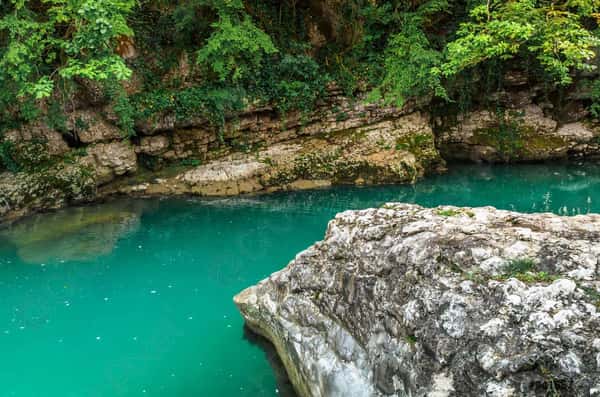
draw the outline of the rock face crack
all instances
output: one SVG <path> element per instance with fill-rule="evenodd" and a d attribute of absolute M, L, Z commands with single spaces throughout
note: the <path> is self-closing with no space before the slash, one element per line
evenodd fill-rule
<path fill-rule="evenodd" d="M 478 396 L 546 396 L 549 389 L 563 396 L 600 396 L 600 215 L 561 217 L 549 214 L 524 215 L 488 207 L 467 209 L 448 207 L 429 209 L 407 204 L 387 204 L 383 208 L 340 213 L 329 224 L 325 239 L 299 254 L 286 268 L 236 296 L 235 301 L 250 328 L 268 338 L 275 346 L 298 393 L 304 397 L 345 396 L 409 396 L 413 397 Z"/>

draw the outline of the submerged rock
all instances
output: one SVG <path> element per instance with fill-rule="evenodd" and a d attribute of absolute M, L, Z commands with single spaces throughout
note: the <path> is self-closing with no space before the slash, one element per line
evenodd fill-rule
<path fill-rule="evenodd" d="M 465 209 L 452 207 L 429 209 L 407 204 L 387 204 L 384 208 L 340 213 L 329 225 L 325 238 L 297 256 L 286 268 L 236 296 L 235 301 L 250 328 L 268 338 L 275 346 L 295 387 L 301 396 L 590 396 L 600 396 L 600 215 L 561 217 L 549 214 L 528 215 L 486 208 Z"/>
<path fill-rule="evenodd" d="M 62 210 L 51 214 L 35 215 L 6 228 L 0 229 L 0 241 L 5 240 L 15 246 L 18 255 L 23 262 L 35 264 L 70 261 L 87 261 L 112 252 L 118 240 L 127 234 L 136 230 L 139 226 L 141 216 L 145 208 L 154 204 L 149 201 L 116 201 L 90 207 L 78 207 Z"/>

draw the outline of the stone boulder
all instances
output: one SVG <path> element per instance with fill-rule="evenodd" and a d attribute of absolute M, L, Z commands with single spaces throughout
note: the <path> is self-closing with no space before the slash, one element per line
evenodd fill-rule
<path fill-rule="evenodd" d="M 96 197 L 96 186 L 92 171 L 86 165 L 64 161 L 33 173 L 25 172 L 12 173 L 8 172 L 0 173 L 0 223 L 11 221 L 38 211 L 60 208 L 68 204 L 90 201 Z"/>
<path fill-rule="evenodd" d="M 168 150 L 170 146 L 170 142 L 168 136 L 159 135 L 155 136 L 142 137 L 140 140 L 139 145 L 135 147 L 135 151 L 138 153 L 154 156 L 159 155 L 164 153 Z"/>
<path fill-rule="evenodd" d="M 496 114 L 487 110 L 474 111 L 459 119 L 454 125 L 439 132 L 437 139 L 439 149 L 443 157 L 450 160 L 462 160 L 491 162 L 536 161 L 595 155 L 600 154 L 600 133 L 593 126 L 578 122 L 571 123 L 561 126 L 553 119 L 544 115 L 543 109 L 532 103 L 520 109 L 509 110 L 502 114 Z"/>
<path fill-rule="evenodd" d="M 86 148 L 87 155 L 79 161 L 89 167 L 94 173 L 96 182 L 99 186 L 112 181 L 118 176 L 135 173 L 137 170 L 137 157 L 134 148 L 129 142 L 123 141 L 118 142 L 102 143 L 90 146 Z"/>
<path fill-rule="evenodd" d="M 325 238 L 297 256 L 286 268 L 236 296 L 235 301 L 250 328 L 270 340 L 276 348 L 298 393 L 303 397 L 342 396 L 504 397 L 515 396 L 600 396 L 600 215 L 561 217 L 550 214 L 528 215 L 494 209 L 444 207 L 429 209 L 407 204 L 388 204 L 381 208 L 341 213 L 329 224 Z"/>
<path fill-rule="evenodd" d="M 32 123 L 19 129 L 9 130 L 4 135 L 4 139 L 9 141 L 18 146 L 21 151 L 28 150 L 24 147 L 34 145 L 43 146 L 44 156 L 61 156 L 68 152 L 70 149 L 63 137 L 61 133 L 47 126 L 40 122 L 36 123 Z"/>
<path fill-rule="evenodd" d="M 82 110 L 71 113 L 68 118 L 67 128 L 71 131 L 78 137 L 79 141 L 85 144 L 90 144 L 102 142 L 107 142 L 122 139 L 123 135 L 118 127 L 108 122 L 96 112 L 92 110 Z"/>

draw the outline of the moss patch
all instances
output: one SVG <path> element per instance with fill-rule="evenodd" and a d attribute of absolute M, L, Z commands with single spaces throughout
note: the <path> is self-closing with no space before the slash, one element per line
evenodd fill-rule
<path fill-rule="evenodd" d="M 440 163 L 440 157 L 431 134 L 416 134 L 414 135 L 409 135 L 403 136 L 397 139 L 395 145 L 395 150 L 400 150 L 407 151 L 413 154 L 415 157 L 423 166 L 427 170 L 431 168 L 436 164 Z"/>
<path fill-rule="evenodd" d="M 594 305 L 599 309 L 600 309 L 600 292 L 597 290 L 593 288 L 589 287 L 580 287 L 591 300 Z"/>
<path fill-rule="evenodd" d="M 511 278 L 515 278 L 525 283 L 531 284 L 532 283 L 550 283 L 558 279 L 558 275 L 550 274 L 546 272 L 537 270 L 537 264 L 532 258 L 520 258 L 509 261 L 506 269 L 506 273 L 495 278 L 496 280 L 503 281 Z"/>
<path fill-rule="evenodd" d="M 471 211 L 460 209 L 455 209 L 451 208 L 449 209 L 438 209 L 436 212 L 437 215 L 445 217 L 452 217 L 461 215 L 465 215 L 471 217 L 471 218 L 475 216 L 475 214 Z"/>
<path fill-rule="evenodd" d="M 516 160 L 537 159 L 564 147 L 565 143 L 561 137 L 543 134 L 536 131 L 533 127 L 524 125 L 521 121 L 514 121 L 509 123 L 499 123 L 493 127 L 478 129 L 473 134 L 473 142 L 478 145 L 494 147 L 505 161 Z"/>

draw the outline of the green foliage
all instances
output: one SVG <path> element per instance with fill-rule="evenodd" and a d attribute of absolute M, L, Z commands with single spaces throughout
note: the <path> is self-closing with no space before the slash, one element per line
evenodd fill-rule
<path fill-rule="evenodd" d="M 442 68 L 445 76 L 452 76 L 463 70 L 493 59 L 507 60 L 520 55 L 534 57 L 548 74 L 557 84 L 566 85 L 572 82 L 571 71 L 576 70 L 591 70 L 592 66 L 589 62 L 595 55 L 594 48 L 600 44 L 598 38 L 584 25 L 597 13 L 599 3 L 595 0 L 565 0 L 561 1 L 531 0 L 506 1 L 494 0 L 478 4 L 470 10 L 470 19 L 461 25 L 457 33 L 457 39 L 447 45 L 447 59 Z"/>
<path fill-rule="evenodd" d="M 15 159 L 15 148 L 13 142 L 5 140 L 0 143 L 0 170 L 5 169 L 11 172 L 18 172 L 21 168 Z"/>
<path fill-rule="evenodd" d="M 362 34 L 352 47 L 345 48 L 336 43 L 327 45 L 323 51 L 324 63 L 329 66 L 329 73 L 334 81 L 341 87 L 346 95 L 351 96 L 358 91 L 364 91 L 366 87 L 374 87 L 379 86 L 385 73 L 384 56 L 389 36 L 397 31 L 399 23 L 399 16 L 390 2 L 373 3 L 367 1 L 361 6 L 358 15 L 350 14 L 346 19 L 362 21 Z"/>
<path fill-rule="evenodd" d="M 475 131 L 475 137 L 479 139 L 482 143 L 486 143 L 498 149 L 501 155 L 509 159 L 518 155 L 524 148 L 524 141 L 526 138 L 523 115 L 524 116 L 523 112 L 520 112 L 497 107 L 495 111 L 495 118 L 498 123 L 495 128 L 482 129 Z"/>
<path fill-rule="evenodd" d="M 0 2 L 0 132 L 43 116 L 51 127 L 64 131 L 65 123 L 60 113 L 79 87 L 104 87 L 125 137 L 134 136 L 136 122 L 150 120 L 162 112 L 171 112 L 179 120 L 201 116 L 220 127 L 234 113 L 248 106 L 270 105 L 283 114 L 293 111 L 310 112 L 325 95 L 328 84 L 336 82 L 348 96 L 370 91 L 370 100 L 401 106 L 408 100 L 420 105 L 432 102 L 450 104 L 458 111 L 465 110 L 475 91 L 494 91 L 502 88 L 502 74 L 510 67 L 528 70 L 532 81 L 561 86 L 570 85 L 578 71 L 590 71 L 600 42 L 597 34 L 600 0 L 348 0 L 342 1 L 208 0 L 12 0 Z M 134 37 L 138 58 L 127 63 L 118 54 L 119 45 Z M 600 83 L 593 84 L 590 112 L 600 118 Z M 495 132 L 513 142 L 513 127 L 508 120 Z M 128 95 L 121 82 L 132 78 L 132 68 L 136 73 L 135 83 L 127 86 Z M 348 116 L 339 113 L 339 122 Z M 515 150 L 509 142 L 507 150 Z"/>
<path fill-rule="evenodd" d="M 48 97 L 52 94 L 55 84 L 54 80 L 57 73 L 64 78 L 82 77 L 94 80 L 103 80 L 112 79 L 121 80 L 129 78 L 131 73 L 121 58 L 114 54 L 114 48 L 119 37 L 132 35 L 125 18 L 136 3 L 132 0 L 48 0 L 41 3 L 30 0 L 12 1 L 11 12 L 0 19 L 0 30 L 6 38 L 2 46 L 0 61 L 1 80 L 4 84 L 13 85 L 19 97 L 29 96 L 38 99 Z"/>
<path fill-rule="evenodd" d="M 53 160 L 47 150 L 46 142 L 39 140 L 34 140 L 24 143 L 15 143 L 9 140 L 0 141 L 0 164 L 9 171 L 14 172 L 35 172 L 47 168 Z"/>
<path fill-rule="evenodd" d="M 202 161 L 198 159 L 194 158 L 188 158 L 181 160 L 181 162 L 180 162 L 182 166 L 191 167 L 197 167 L 202 164 Z"/>
<path fill-rule="evenodd" d="M 217 10 L 218 21 L 212 24 L 214 31 L 205 44 L 197 53 L 197 62 L 207 67 L 218 76 L 219 80 L 223 82 L 227 81 L 236 82 L 258 72 L 260 66 L 267 55 L 274 54 L 277 50 L 268 35 L 256 27 L 249 16 L 243 12 L 243 5 L 241 0 L 231 0 L 227 1 L 206 1 Z"/>
<path fill-rule="evenodd" d="M 442 53 L 433 47 L 423 28 L 430 20 L 431 15 L 446 11 L 449 3 L 445 0 L 429 0 L 420 5 L 415 11 L 403 12 L 400 21 L 402 27 L 400 31 L 390 37 L 385 53 L 385 74 L 380 84 L 371 94 L 370 98 L 374 101 L 383 98 L 387 104 L 393 102 L 398 106 L 402 106 L 406 99 L 412 97 L 420 97 L 433 95 L 444 98 L 448 97 L 442 83 L 440 65 L 442 61 Z"/>
<path fill-rule="evenodd" d="M 555 281 L 558 277 L 543 271 L 536 271 L 537 264 L 532 258 L 520 258 L 511 260 L 507 264 L 505 274 L 497 278 L 500 280 L 506 280 L 510 278 L 515 278 L 525 283 L 547 283 Z"/>
<path fill-rule="evenodd" d="M 307 111 L 312 110 L 317 100 L 325 94 L 325 87 L 329 77 L 323 73 L 319 65 L 310 57 L 303 55 L 285 55 L 280 59 L 274 59 L 266 65 L 257 77 L 258 81 L 254 87 L 251 83 L 249 90 L 257 93 L 260 99 L 266 102 L 275 104 L 278 110 L 284 113 L 293 110 Z"/>
<path fill-rule="evenodd" d="M 533 259 L 529 258 L 520 258 L 518 259 L 514 259 L 510 261 L 507 265 L 507 273 L 512 274 L 521 273 L 525 273 L 531 271 L 536 267 L 536 263 Z"/>
<path fill-rule="evenodd" d="M 127 24 L 126 18 L 136 4 L 135 0 L 12 0 L 2 5 L 3 12 L 0 18 L 0 99 L 0 124 L 32 120 L 40 113 L 31 109 L 38 108 L 40 100 L 51 97 L 60 86 L 66 86 L 65 82 L 80 78 L 96 81 L 123 80 L 130 78 L 131 71 L 114 51 L 120 39 L 134 34 Z"/>
<path fill-rule="evenodd" d="M 600 292 L 594 288 L 590 287 L 581 287 L 582 289 L 585 293 L 592 301 L 594 305 L 598 308 L 600 308 Z"/>
<path fill-rule="evenodd" d="M 411 334 L 407 335 L 406 334 L 405 338 L 404 338 L 407 343 L 412 346 L 413 344 L 414 346 L 417 342 L 417 338 L 413 335 L 409 335 Z"/>
<path fill-rule="evenodd" d="M 111 101 L 113 110 L 117 117 L 117 123 L 122 133 L 124 138 L 130 138 L 136 135 L 135 128 L 134 130 L 137 111 L 134 105 L 123 89 L 120 84 L 108 83 L 105 90 L 107 95 Z"/>
<path fill-rule="evenodd" d="M 472 218 L 476 215 L 471 211 L 467 210 L 455 209 L 450 208 L 448 209 L 438 209 L 436 212 L 437 215 L 445 217 L 453 217 L 463 215 L 465 215 Z"/>
<path fill-rule="evenodd" d="M 437 215 L 445 217 L 453 217 L 461 214 L 462 213 L 460 210 L 450 209 L 441 209 L 441 210 L 436 211 Z"/>
<path fill-rule="evenodd" d="M 67 120 L 63 111 L 63 109 L 60 103 L 55 101 L 49 105 L 47 114 L 46 115 L 46 124 L 51 128 L 62 133 L 67 133 L 67 126 L 66 122 Z"/>
<path fill-rule="evenodd" d="M 227 116 L 243 109 L 243 93 L 235 89 L 203 87 L 194 87 L 177 91 L 158 90 L 131 97 L 132 105 L 135 109 L 132 113 L 138 118 L 144 120 L 151 120 L 155 116 L 164 113 L 173 113 L 178 121 L 196 117 L 205 117 L 213 126 L 222 127 Z"/>
<path fill-rule="evenodd" d="M 591 100 L 592 102 L 590 106 L 590 112 L 594 117 L 599 118 L 600 118 L 600 80 L 596 80 L 592 83 L 591 92 Z"/>

